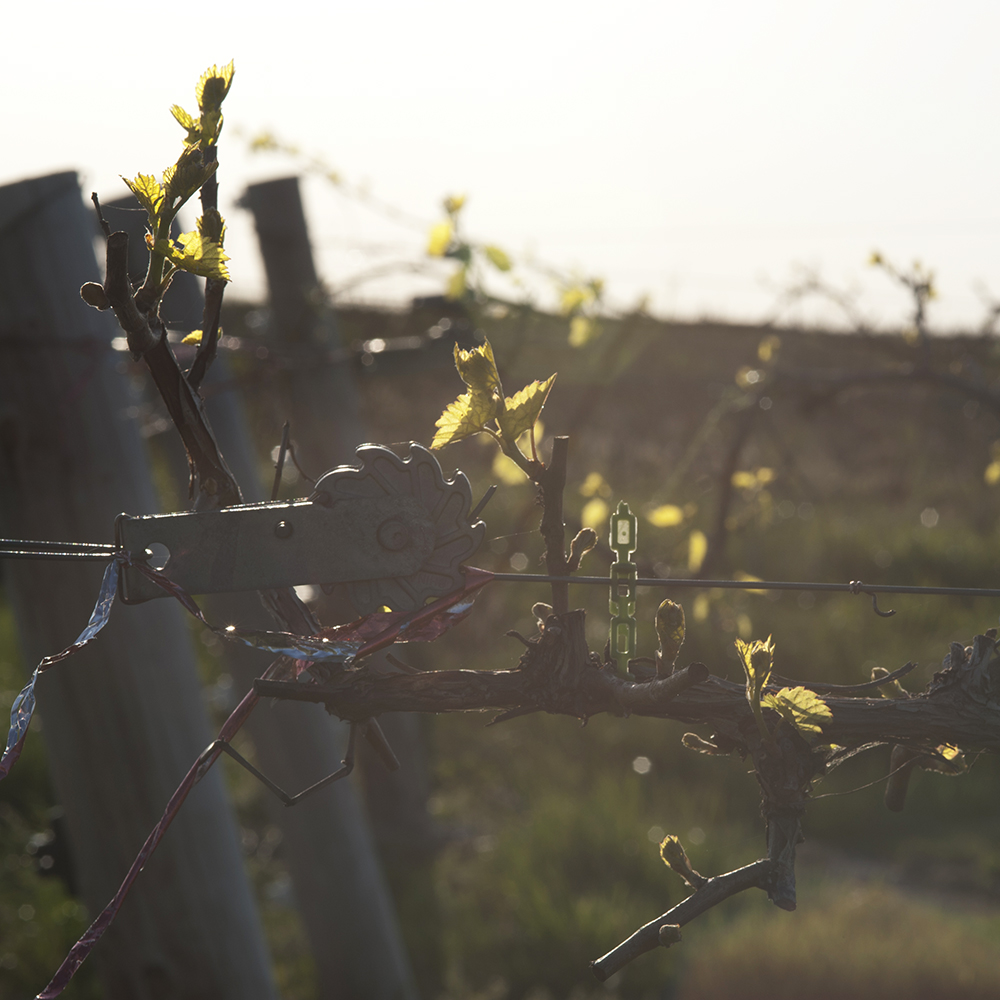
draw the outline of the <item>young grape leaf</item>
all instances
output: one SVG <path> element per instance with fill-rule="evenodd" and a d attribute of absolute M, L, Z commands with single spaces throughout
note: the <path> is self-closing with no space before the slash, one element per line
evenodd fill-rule
<path fill-rule="evenodd" d="M 773 664 L 774 644 L 770 636 L 766 641 L 757 640 L 747 643 L 740 639 L 734 641 L 747 678 L 748 698 L 752 694 L 759 699 L 760 692 L 769 680 Z"/>
<path fill-rule="evenodd" d="M 190 198 L 195 194 L 214 173 L 217 167 L 217 161 L 203 164 L 201 154 L 194 146 L 187 146 L 173 166 L 167 168 L 163 174 L 163 188 L 168 208 L 172 215 Z"/>
<path fill-rule="evenodd" d="M 773 738 L 764 721 L 761 704 L 761 692 L 768 681 L 773 667 L 774 645 L 770 636 L 766 641 L 755 640 L 749 644 L 740 639 L 734 640 L 746 677 L 746 698 L 753 713 L 762 740 L 769 745 L 773 744 Z"/>
<path fill-rule="evenodd" d="M 708 541 L 706 535 L 698 529 L 693 529 L 690 534 L 688 541 L 688 567 L 691 572 L 697 572 L 701 567 L 707 554 L 708 546 Z"/>
<path fill-rule="evenodd" d="M 446 297 L 450 300 L 456 300 L 461 299 L 466 290 L 467 284 L 468 270 L 467 266 L 461 266 L 449 279 L 446 290 Z"/>
<path fill-rule="evenodd" d="M 579 285 L 575 285 L 564 288 L 561 295 L 560 305 L 560 309 L 563 315 L 569 315 L 591 301 L 592 297 L 589 293 L 587 289 Z"/>
<path fill-rule="evenodd" d="M 437 450 L 448 444 L 454 443 L 484 430 L 487 424 L 494 418 L 496 410 L 496 399 L 479 392 L 469 392 L 461 396 L 447 407 L 436 422 L 437 431 L 430 446 L 432 450 Z"/>
<path fill-rule="evenodd" d="M 428 255 L 442 258 L 450 245 L 453 233 L 452 223 L 448 220 L 433 225 L 429 234 L 427 249 Z"/>
<path fill-rule="evenodd" d="M 894 680 L 878 687 L 881 696 L 885 698 L 894 699 L 907 698 L 907 693 L 898 680 Z M 889 671 L 884 668 L 876 666 L 871 670 L 871 678 L 873 682 L 889 675 Z"/>
<path fill-rule="evenodd" d="M 762 701 L 763 705 L 776 711 L 787 721 L 796 727 L 802 736 L 808 739 L 818 736 L 822 733 L 821 725 L 823 721 L 832 718 L 832 712 L 824 700 L 814 692 L 802 687 L 781 689 L 777 694 L 767 694 Z"/>
<path fill-rule="evenodd" d="M 199 108 L 203 113 L 209 111 L 217 111 L 229 92 L 234 74 L 234 60 L 220 69 L 213 65 L 203 73 L 196 86 L 196 97 Z"/>
<path fill-rule="evenodd" d="M 220 70 L 214 65 L 203 74 L 196 87 L 196 96 L 201 113 L 199 125 L 200 136 L 199 143 L 202 148 L 213 145 L 217 141 L 222 129 L 223 119 L 221 106 L 230 88 L 234 71 L 234 65 L 232 61 Z"/>
<path fill-rule="evenodd" d="M 180 125 L 187 131 L 187 135 L 184 140 L 185 147 L 194 147 L 200 144 L 202 137 L 200 122 L 178 105 L 174 105 L 170 107 L 170 112 Z"/>
<path fill-rule="evenodd" d="M 513 396 L 505 398 L 505 408 L 497 415 L 497 421 L 504 437 L 513 443 L 520 435 L 533 427 L 545 403 L 557 375 L 553 375 L 543 382 L 537 380 L 522 389 Z"/>
<path fill-rule="evenodd" d="M 196 222 L 198 232 L 204 240 L 209 240 L 223 246 L 226 228 L 223 217 L 216 209 L 210 208 L 205 211 L 204 215 L 198 218 Z"/>
<path fill-rule="evenodd" d="M 675 505 L 665 504 L 648 511 L 645 518 L 655 527 L 669 527 L 676 526 L 682 523 L 685 517 L 683 509 Z"/>
<path fill-rule="evenodd" d="M 155 176 L 139 174 L 134 180 L 122 178 L 147 213 L 151 226 L 155 223 L 163 204 L 165 193 Z"/>
<path fill-rule="evenodd" d="M 492 349 L 487 340 L 481 345 L 467 351 L 455 345 L 454 358 L 459 375 L 472 392 L 490 396 L 502 394 L 502 388 Z"/>
<path fill-rule="evenodd" d="M 925 770 L 931 770 L 951 776 L 963 774 L 968 770 L 968 765 L 965 760 L 963 751 L 959 747 L 948 744 L 938 745 L 934 754 L 929 754 L 921 760 L 920 766 Z"/>
<path fill-rule="evenodd" d="M 226 281 L 231 280 L 224 262 L 230 260 L 218 243 L 205 239 L 197 232 L 188 232 L 180 235 L 176 241 L 165 239 L 155 241 L 152 246 L 153 251 L 169 260 L 175 267 L 203 277 Z"/>
<path fill-rule="evenodd" d="M 660 645 L 660 653 L 662 662 L 669 667 L 673 666 L 676 662 L 679 651 L 685 639 L 685 615 L 681 605 L 667 599 L 660 604 L 655 617 L 655 629 Z"/>
<path fill-rule="evenodd" d="M 570 322 L 570 330 L 568 340 L 569 345 L 573 347 L 582 347 L 597 336 L 600 332 L 600 325 L 594 320 L 582 315 L 575 315 Z"/>
<path fill-rule="evenodd" d="M 487 244 L 483 249 L 485 256 L 494 267 L 503 272 L 509 272 L 512 268 L 512 263 L 508 255 L 501 248 Z"/>
<path fill-rule="evenodd" d="M 505 398 L 492 349 L 487 340 L 482 345 L 467 351 L 455 345 L 454 357 L 457 370 L 469 391 L 447 407 L 436 423 L 437 431 L 431 445 L 433 450 L 487 429 L 495 435 L 499 431 L 505 442 L 513 446 L 519 437 L 533 428 L 543 407 L 556 376 L 552 376 L 543 382 L 535 381 L 511 397 Z M 496 427 L 487 427 L 495 419 Z"/>

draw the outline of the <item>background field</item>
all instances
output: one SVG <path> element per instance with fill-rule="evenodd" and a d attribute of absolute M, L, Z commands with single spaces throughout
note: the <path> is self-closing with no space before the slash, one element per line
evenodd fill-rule
<path fill-rule="evenodd" d="M 412 788 L 429 787 L 405 819 L 372 815 L 424 997 L 797 997 L 995 997 L 1000 978 L 995 941 L 1000 924 L 1000 807 L 995 760 L 979 758 L 963 778 L 917 772 L 905 813 L 892 815 L 881 804 L 887 747 L 857 759 L 820 784 L 806 820 L 799 913 L 781 913 L 761 899 L 735 899 L 686 931 L 683 945 L 640 959 L 604 988 L 592 981 L 587 963 L 683 896 L 681 884 L 658 860 L 656 841 L 677 832 L 703 874 L 729 870 L 764 853 L 756 785 L 741 761 L 698 756 L 680 747 L 680 726 L 648 719 L 525 717 L 486 729 L 487 716 L 421 718 L 427 761 L 410 762 Z M 987 483 L 1000 425 L 988 398 L 1000 378 L 1000 346 L 988 337 L 934 339 L 926 350 L 904 338 L 655 321 L 641 314 L 605 324 L 603 334 L 581 351 L 566 347 L 566 320 L 517 311 L 480 323 L 495 349 L 507 392 L 559 371 L 544 417 L 543 455 L 554 432 L 572 436 L 566 514 L 570 531 L 622 498 L 639 514 L 639 575 L 689 575 L 693 533 L 709 538 L 708 576 L 996 587 L 998 488 Z M 689 633 L 680 661 L 703 660 L 715 674 L 740 679 L 732 640 L 775 636 L 777 671 L 788 677 L 848 683 L 869 680 L 872 667 L 920 661 L 905 686 L 922 689 L 949 648 L 998 623 L 996 601 L 906 597 L 879 600 L 896 617 L 879 619 L 864 596 L 683 591 Z M 0 998 L 13 1000 L 45 980 L 85 922 L 59 872 L 67 874 L 41 740 L 30 740 L 22 763 L 0 790 Z M 444 344 L 422 353 L 380 352 L 356 367 L 364 417 L 377 442 L 430 441 L 437 414 L 461 389 Z M 259 788 L 234 771 L 229 775 L 285 998 L 312 997 L 311 970 L 274 830 L 267 825 Z M 486 509 L 487 540 L 473 562 L 488 569 L 536 569 L 542 549 L 533 490 L 496 462 L 492 444 L 473 440 L 445 450 L 441 466 L 467 472 L 476 498 L 494 481 L 501 487 Z M 502 668 L 515 663 L 520 647 L 504 631 L 533 632 L 532 603 L 546 599 L 545 587 L 494 584 L 481 595 L 472 618 L 433 646 L 404 653 L 422 668 Z M 248 305 L 233 305 L 223 327 L 247 346 L 230 359 L 260 448 L 262 477 L 281 429 L 272 368 L 255 360 L 253 341 L 266 335 L 266 313 Z M 435 302 L 409 313 L 343 311 L 338 320 L 346 343 L 420 335 L 451 309 Z M 200 639 L 207 699 L 221 713 L 235 695 L 215 641 Z M 7 610 L 0 619 L 0 701 L 9 704 L 24 675 Z M 602 649 L 607 633 L 607 593 L 580 587 L 571 591 L 571 606 L 587 607 L 591 648 Z M 165 510 L 181 503 L 166 435 L 153 435 Z M 655 649 L 652 618 L 662 592 L 640 593 L 640 654 Z M 679 523 L 656 528 L 648 516 L 665 505 L 679 507 Z M 598 549 L 583 570 L 604 573 L 610 554 Z M 82 975 L 75 996 L 99 996 L 95 980 Z M 288 479 L 287 495 L 307 488 Z"/>

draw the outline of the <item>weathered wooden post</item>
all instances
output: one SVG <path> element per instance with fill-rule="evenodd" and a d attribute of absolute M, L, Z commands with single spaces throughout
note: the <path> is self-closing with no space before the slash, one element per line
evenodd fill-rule
<path fill-rule="evenodd" d="M 118 332 L 112 317 L 88 308 L 79 297 L 80 285 L 97 277 L 91 212 L 82 201 L 75 173 L 64 173 L 0 187 L 0 526 L 5 534 L 23 538 L 112 541 L 115 514 L 154 512 L 156 504 L 139 430 L 128 414 L 130 390 L 108 345 Z M 172 602 L 160 600 L 138 607 L 116 607 L 108 627 L 93 644 L 46 674 L 38 684 L 38 701 L 56 789 L 66 814 L 82 896 L 93 916 L 108 902 L 185 771 L 211 738 L 183 611 Z M 212 771 L 193 792 L 94 955 L 109 998 L 274 998 L 265 945 L 243 866 L 240 844 L 218 771 Z M 71 642 L 90 618 L 103 567 L 90 564 L 19 561 L 5 563 L 4 571 L 27 667 Z"/>
<path fill-rule="evenodd" d="M 295 893 L 316 961 L 322 996 L 393 997 L 415 996 L 415 987 L 393 907 L 356 789 L 350 782 L 341 782 L 288 810 L 283 809 L 280 821 Z M 299 331 L 290 341 L 306 349 L 316 336 L 329 337 L 331 317 L 316 294 L 318 287 L 295 180 L 252 187 L 250 199 L 260 233 L 274 311 L 283 329 Z M 346 740 L 346 726 L 324 714 L 290 702 L 276 704 L 266 713 L 257 712 L 248 725 L 265 771 L 288 790 L 298 790 L 337 768 Z M 354 446 L 362 441 L 354 384 L 348 371 L 305 367 L 294 374 L 283 398 L 301 447 L 302 460 L 321 470 L 352 458 Z M 219 421 L 209 406 L 223 452 L 234 462 L 248 453 L 247 442 L 227 441 L 221 427 L 237 427 L 233 420 Z M 260 672 L 259 658 L 238 650 L 232 661 L 242 683 Z M 231 612 L 238 615 L 240 598 L 232 597 Z"/>
<path fill-rule="evenodd" d="M 350 365 L 316 364 L 320 353 L 342 346 L 336 326 L 335 315 L 323 291 L 314 264 L 297 177 L 291 177 L 250 185 L 244 201 L 252 211 L 267 278 L 271 318 L 268 338 L 292 358 L 293 364 L 281 387 L 280 400 L 291 416 L 293 435 L 299 443 L 300 457 L 306 468 L 323 470 L 353 460 L 354 448 L 365 440 L 364 428 L 358 412 L 358 395 Z"/>

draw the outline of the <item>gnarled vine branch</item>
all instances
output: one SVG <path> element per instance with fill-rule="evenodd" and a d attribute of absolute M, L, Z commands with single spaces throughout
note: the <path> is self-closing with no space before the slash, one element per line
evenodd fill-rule
<path fill-rule="evenodd" d="M 783 909 L 795 909 L 795 848 L 802 838 L 800 825 L 814 780 L 858 750 L 884 744 L 904 747 L 914 758 L 939 756 L 937 749 L 943 743 L 969 750 L 1000 751 L 1000 658 L 995 629 L 976 637 L 968 647 L 955 643 L 924 693 L 898 698 L 826 697 L 831 716 L 822 721 L 822 735 L 809 739 L 771 710 L 765 710 L 774 741 L 763 741 L 744 687 L 709 674 L 707 666 L 695 662 L 667 677 L 638 682 L 627 679 L 587 648 L 582 610 L 549 616 L 527 645 L 514 669 L 496 671 L 448 670 L 386 675 L 361 665 L 339 672 L 320 684 L 259 680 L 254 687 L 259 695 L 322 703 L 336 716 L 352 722 L 395 711 L 449 712 L 499 710 L 508 717 L 540 711 L 586 719 L 595 714 L 640 715 L 710 727 L 712 741 L 698 740 L 699 747 L 718 754 L 734 753 L 751 760 L 761 788 L 768 856 L 757 864 L 712 879 L 677 907 L 646 925 L 593 965 L 601 979 L 659 943 L 658 928 L 685 923 L 735 893 L 754 886 L 765 888 L 773 902 Z"/>

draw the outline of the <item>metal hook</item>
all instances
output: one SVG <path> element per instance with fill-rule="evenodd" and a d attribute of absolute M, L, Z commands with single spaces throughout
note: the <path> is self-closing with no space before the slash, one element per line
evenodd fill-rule
<path fill-rule="evenodd" d="M 877 594 L 866 588 L 861 581 L 850 581 L 851 594 L 865 594 L 871 597 L 872 601 L 872 609 L 879 617 L 886 618 L 892 617 L 896 614 L 896 610 L 882 611 L 880 610 L 877 603 Z"/>

